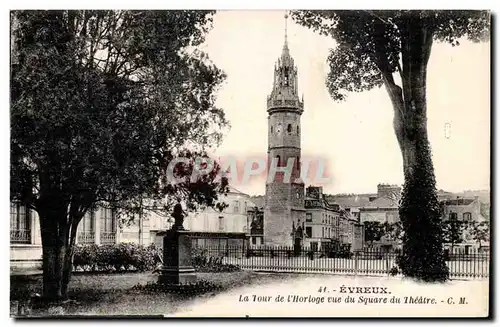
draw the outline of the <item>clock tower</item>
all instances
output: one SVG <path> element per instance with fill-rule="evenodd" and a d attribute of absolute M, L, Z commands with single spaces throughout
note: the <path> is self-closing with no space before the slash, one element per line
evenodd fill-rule
<path fill-rule="evenodd" d="M 286 23 L 287 15 L 285 15 L 285 39 L 281 55 L 275 66 L 273 88 L 267 99 L 268 125 L 268 178 L 266 182 L 264 217 L 264 243 L 268 245 L 298 245 L 301 241 L 303 226 L 305 220 L 304 197 L 304 184 L 300 178 L 301 136 L 300 118 L 303 112 L 303 100 L 299 99 L 297 69 L 288 47 Z"/>

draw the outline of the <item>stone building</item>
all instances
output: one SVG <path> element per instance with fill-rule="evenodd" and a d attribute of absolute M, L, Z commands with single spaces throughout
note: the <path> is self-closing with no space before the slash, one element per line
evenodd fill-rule
<path fill-rule="evenodd" d="M 382 223 L 387 223 L 391 224 L 399 221 L 399 200 L 401 196 L 401 187 L 397 185 L 383 184 L 377 184 L 377 195 L 369 198 L 369 202 L 360 207 L 359 208 L 359 212 L 360 222 L 362 223 L 366 221 L 376 221 Z"/>
<path fill-rule="evenodd" d="M 157 232 L 171 227 L 173 220 L 168 213 L 163 214 L 157 211 L 145 210 L 142 215 L 138 215 L 128 224 L 120 226 L 112 209 L 108 208 L 99 208 L 86 214 L 78 226 L 76 244 L 104 244 L 133 243 L 147 245 L 154 243 Z M 41 267 L 42 247 L 39 219 L 36 212 L 16 203 L 11 203 L 10 212 L 10 261 L 12 269 L 28 269 Z M 249 233 L 249 224 L 247 216 L 247 210 L 255 206 L 247 195 L 231 187 L 228 194 L 220 197 L 219 200 L 229 205 L 221 213 L 211 207 L 196 213 L 191 213 L 184 219 L 184 227 L 190 230 L 204 232 L 230 232 Z"/>
<path fill-rule="evenodd" d="M 114 211 L 109 208 L 102 207 L 87 213 L 83 218 L 78 227 L 76 239 L 76 244 L 111 244 L 125 242 L 134 242 L 140 244 L 150 244 L 152 240 L 150 232 L 150 220 L 147 215 L 140 215 L 129 224 L 125 226 L 119 227 L 117 221 Z M 42 245 L 39 218 L 37 212 L 32 210 L 21 204 L 13 202 L 10 207 L 10 258 L 11 268 L 18 269 L 40 268 L 42 260 Z"/>
<path fill-rule="evenodd" d="M 248 224 L 250 227 L 249 244 L 252 246 L 259 246 L 264 244 L 264 213 L 263 208 L 258 208 L 260 207 L 256 206 L 248 209 L 247 214 L 248 220 Z"/>
<path fill-rule="evenodd" d="M 350 214 L 349 210 L 346 210 L 337 204 L 331 203 L 326 200 L 321 187 L 315 187 L 311 186 L 306 189 L 305 205 L 306 213 L 305 222 L 303 226 L 305 232 L 304 241 L 304 245 L 312 250 L 327 250 L 341 244 L 352 244 L 353 240 L 354 225 L 357 221 L 356 217 Z"/>
<path fill-rule="evenodd" d="M 228 206 L 221 212 L 214 208 L 207 208 L 202 211 L 189 214 L 185 219 L 184 224 L 186 229 L 193 231 L 214 232 L 240 232 L 249 233 L 249 225 L 247 215 L 247 211 L 255 206 L 251 201 L 249 196 L 233 187 L 229 187 L 229 191 L 226 195 L 220 196 L 218 202 L 223 202 Z"/>
<path fill-rule="evenodd" d="M 475 223 L 490 222 L 484 215 L 483 217 L 482 207 L 482 203 L 478 196 L 470 197 L 461 197 L 459 196 L 453 199 L 448 199 L 440 201 L 441 211 L 443 221 L 459 221 L 464 223 L 462 233 L 461 243 L 455 244 L 445 243 L 446 248 L 463 253 L 468 254 L 471 249 L 488 250 L 490 245 L 489 240 L 483 240 L 480 242 L 474 238 L 470 222 L 471 223 Z M 487 224 L 484 228 L 488 228 Z"/>
<path fill-rule="evenodd" d="M 449 199 L 441 201 L 442 216 L 443 220 L 455 220 L 469 222 L 475 221 L 477 222 L 486 221 L 486 218 L 482 215 L 481 210 L 481 202 L 477 196 L 473 198 L 468 198 L 458 197 L 454 199 Z"/>
<path fill-rule="evenodd" d="M 349 210 L 352 216 L 357 217 L 359 222 L 372 221 L 377 221 L 381 223 L 393 223 L 399 221 L 399 214 L 398 210 L 399 204 L 399 200 L 401 196 L 401 187 L 397 185 L 383 184 L 377 184 L 377 193 L 359 194 L 352 194 L 330 195 L 325 197 L 331 202 L 339 204 L 342 207 Z"/>
<path fill-rule="evenodd" d="M 282 53 L 275 66 L 273 88 L 267 99 L 268 125 L 268 172 L 271 177 L 267 179 L 264 212 L 264 243 L 268 245 L 297 245 L 301 243 L 301 235 L 292 235 L 294 226 L 300 226 L 305 220 L 304 197 L 304 183 L 300 180 L 301 132 L 300 119 L 303 112 L 303 103 L 298 95 L 298 82 L 297 69 L 289 51 L 285 27 L 285 41 L 283 46 Z M 278 172 L 273 175 L 273 169 L 276 165 Z M 286 175 L 285 170 L 291 175 Z M 289 181 L 285 176 L 290 176 Z"/>

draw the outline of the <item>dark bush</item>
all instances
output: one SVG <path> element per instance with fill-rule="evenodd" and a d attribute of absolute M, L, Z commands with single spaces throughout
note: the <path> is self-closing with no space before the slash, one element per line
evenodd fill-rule
<path fill-rule="evenodd" d="M 450 261 L 451 258 L 449 249 L 444 249 L 444 257 L 445 259 L 443 260 L 447 261 Z"/>
<path fill-rule="evenodd" d="M 344 258 L 348 259 L 352 257 L 353 255 L 353 253 L 346 249 L 339 249 L 337 250 L 333 250 L 328 252 L 327 255 L 328 258 Z"/>
<path fill-rule="evenodd" d="M 192 250 L 192 254 L 193 266 L 204 266 L 208 264 L 208 252 L 206 249 L 200 248 L 195 248 Z"/>
<path fill-rule="evenodd" d="M 200 280 L 194 283 L 177 285 L 171 284 L 163 284 L 158 282 L 150 283 L 143 285 L 140 284 L 133 287 L 131 290 L 136 292 L 138 291 L 142 293 L 156 294 L 160 292 L 179 294 L 188 296 L 191 295 L 197 295 L 209 292 L 222 290 L 222 286 L 208 281 Z"/>
<path fill-rule="evenodd" d="M 83 245 L 77 245 L 75 248 L 73 262 L 75 270 L 97 272 L 143 271 L 150 271 L 157 267 L 160 263 L 161 254 L 160 249 L 153 244 L 146 247 L 132 243 L 122 243 L 118 244 L 96 245 L 95 244 Z"/>
<path fill-rule="evenodd" d="M 97 255 L 98 247 L 95 243 L 90 245 L 82 246 L 80 245 L 76 246 L 74 255 L 73 262 L 75 268 L 79 268 L 84 271 L 93 271 L 97 269 Z"/>
<path fill-rule="evenodd" d="M 308 256 L 310 260 L 314 260 L 314 251 L 311 250 L 307 252 L 307 256 Z"/>
<path fill-rule="evenodd" d="M 201 272 L 229 272 L 240 271 L 241 269 L 240 267 L 235 265 L 229 264 L 223 264 L 223 256 L 210 256 L 207 250 L 202 248 L 194 248 L 192 252 L 192 262 L 194 267 L 196 271 Z"/>

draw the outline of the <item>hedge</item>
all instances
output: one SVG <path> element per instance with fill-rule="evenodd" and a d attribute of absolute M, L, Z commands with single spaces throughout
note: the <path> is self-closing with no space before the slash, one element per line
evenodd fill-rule
<path fill-rule="evenodd" d="M 119 243 L 121 244 L 98 245 L 94 244 L 82 245 L 77 245 L 74 252 L 73 265 L 76 271 L 97 272 L 112 272 L 135 271 L 141 272 L 154 270 L 160 266 L 162 256 L 161 249 L 152 244 L 148 246 L 144 246 L 133 243 Z M 192 253 L 193 265 L 196 271 L 201 272 L 232 272 L 241 270 L 239 266 L 222 263 L 222 257 L 210 257 L 205 249 L 194 248 Z"/>
<path fill-rule="evenodd" d="M 150 271 L 155 269 L 161 262 L 161 250 L 153 244 L 148 246 L 144 246 L 132 243 L 119 243 L 121 244 L 98 245 L 94 244 L 84 245 L 77 245 L 75 248 L 73 262 L 75 270 L 95 272 L 97 271 L 104 272 L 137 271 Z"/>
<path fill-rule="evenodd" d="M 209 255 L 206 249 L 194 247 L 192 254 L 192 262 L 194 267 L 196 271 L 201 272 L 231 272 L 240 271 L 241 269 L 239 266 L 230 264 L 223 264 L 223 256 L 214 257 Z"/>

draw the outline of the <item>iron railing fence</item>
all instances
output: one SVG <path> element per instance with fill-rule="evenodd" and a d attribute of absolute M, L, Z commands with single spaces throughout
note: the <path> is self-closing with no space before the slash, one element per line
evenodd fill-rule
<path fill-rule="evenodd" d="M 30 244 L 31 242 L 31 230 L 29 229 L 11 229 L 10 232 L 10 242 L 14 244 Z"/>
<path fill-rule="evenodd" d="M 82 232 L 78 232 L 77 241 L 81 244 L 90 244 L 95 243 L 95 232 L 93 231 L 80 231 Z"/>
<path fill-rule="evenodd" d="M 115 244 L 116 242 L 116 232 L 112 231 L 113 232 L 100 232 L 100 243 L 103 244 Z"/>
<path fill-rule="evenodd" d="M 225 246 L 208 246 L 195 246 L 195 255 L 215 259 L 219 262 L 238 266 L 243 269 L 260 271 L 281 272 L 297 272 L 343 274 L 374 275 L 388 275 L 401 276 L 401 271 L 398 267 L 397 259 L 400 254 L 396 251 L 389 251 L 382 249 L 366 249 L 354 252 L 348 251 L 314 251 L 308 248 L 295 249 L 291 247 L 272 247 L 266 246 L 259 247 Z M 485 278 L 489 277 L 490 257 L 489 253 L 480 252 L 476 249 L 469 249 L 465 251 L 461 249 L 456 249 L 446 256 L 446 263 L 450 272 L 450 277 L 456 279 Z"/>

